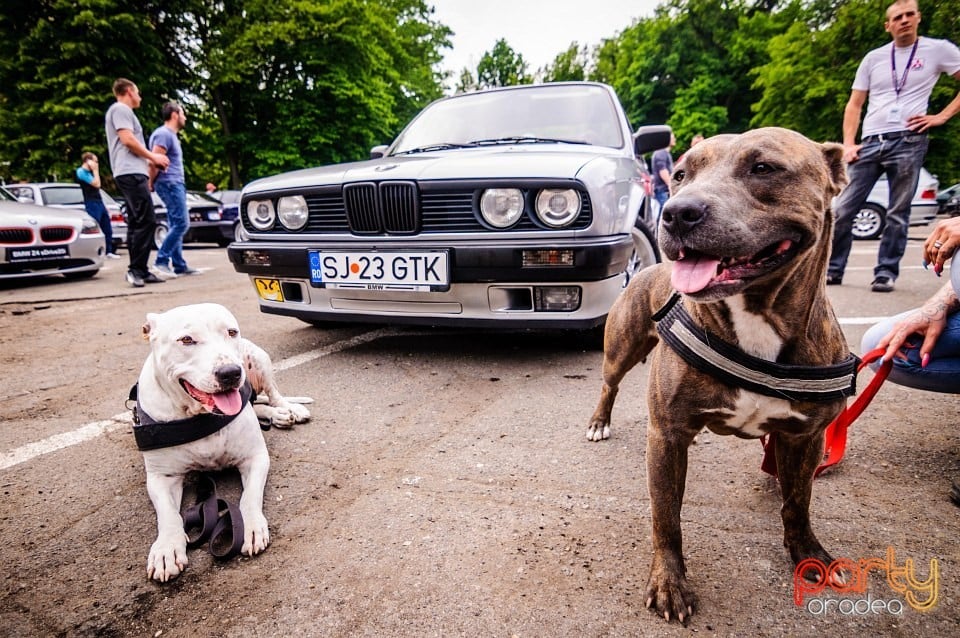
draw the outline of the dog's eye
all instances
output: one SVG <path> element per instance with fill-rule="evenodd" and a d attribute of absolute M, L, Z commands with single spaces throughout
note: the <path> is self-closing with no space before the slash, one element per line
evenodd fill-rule
<path fill-rule="evenodd" d="M 177 341 L 179 341 L 184 345 L 194 345 L 197 343 L 196 342 L 191 336 L 187 335 L 182 337 Z"/>
<path fill-rule="evenodd" d="M 676 170 L 671 177 L 674 182 L 682 182 L 685 177 L 685 170 Z"/>
<path fill-rule="evenodd" d="M 239 330 L 235 329 L 229 329 L 227 332 L 230 337 L 234 338 L 238 336 L 239 336 Z"/>
<path fill-rule="evenodd" d="M 768 163 L 762 162 L 756 162 L 752 167 L 750 173 L 756 175 L 767 175 L 773 173 L 778 169 L 773 165 Z"/>

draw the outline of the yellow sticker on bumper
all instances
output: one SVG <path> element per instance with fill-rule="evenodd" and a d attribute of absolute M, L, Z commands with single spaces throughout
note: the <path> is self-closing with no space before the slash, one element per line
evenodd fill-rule
<path fill-rule="evenodd" d="M 264 300 L 278 302 L 283 302 L 284 299 L 279 280 L 274 279 L 254 278 L 254 282 L 259 296 Z"/>

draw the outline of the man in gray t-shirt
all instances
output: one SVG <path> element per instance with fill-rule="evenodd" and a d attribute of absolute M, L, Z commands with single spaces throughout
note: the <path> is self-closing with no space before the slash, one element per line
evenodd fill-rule
<path fill-rule="evenodd" d="M 159 283 L 165 281 L 149 271 L 149 259 L 154 240 L 156 222 L 153 204 L 148 182 L 149 167 L 151 163 L 162 169 L 169 165 L 169 159 L 164 155 L 151 152 L 144 144 L 143 129 L 133 110 L 141 105 L 140 91 L 133 82 L 124 78 L 119 78 L 114 82 L 113 91 L 117 101 L 108 110 L 105 117 L 105 127 L 111 167 L 114 179 L 126 202 L 128 230 L 127 240 L 130 263 L 126 278 L 133 287 L 141 287 L 146 283 Z"/>

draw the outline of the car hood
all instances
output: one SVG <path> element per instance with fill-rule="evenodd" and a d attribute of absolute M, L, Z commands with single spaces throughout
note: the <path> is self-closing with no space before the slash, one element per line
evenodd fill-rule
<path fill-rule="evenodd" d="M 41 222 L 46 225 L 57 224 L 77 226 L 87 214 L 83 211 L 66 208 L 55 208 L 24 203 L 0 201 L 0 222 L 4 225 L 28 225 L 32 220 Z"/>
<path fill-rule="evenodd" d="M 394 156 L 373 160 L 320 167 L 286 173 L 254 181 L 245 188 L 246 193 L 310 188 L 320 186 L 363 181 L 402 180 L 494 179 L 511 178 L 574 178 L 585 165 L 599 157 L 617 157 L 622 155 L 621 150 L 591 146 L 551 145 L 511 145 L 492 148 L 460 149 L 453 151 Z"/>

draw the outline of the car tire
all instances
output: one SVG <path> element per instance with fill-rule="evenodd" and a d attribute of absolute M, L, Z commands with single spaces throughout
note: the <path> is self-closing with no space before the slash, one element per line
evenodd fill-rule
<path fill-rule="evenodd" d="M 168 228 L 166 224 L 162 222 L 158 222 L 155 228 L 154 235 L 154 242 L 156 249 L 160 249 L 168 233 Z"/>
<path fill-rule="evenodd" d="M 628 284 L 631 278 L 642 269 L 660 262 L 661 260 L 658 246 L 653 234 L 646 222 L 640 219 L 632 230 L 632 236 L 634 247 L 624 273 L 624 288 Z"/>
<path fill-rule="evenodd" d="M 854 216 L 852 230 L 852 235 L 854 239 L 861 240 L 872 240 L 881 237 L 885 224 L 886 209 L 876 204 L 870 203 L 866 203 L 861 208 L 859 212 Z"/>

